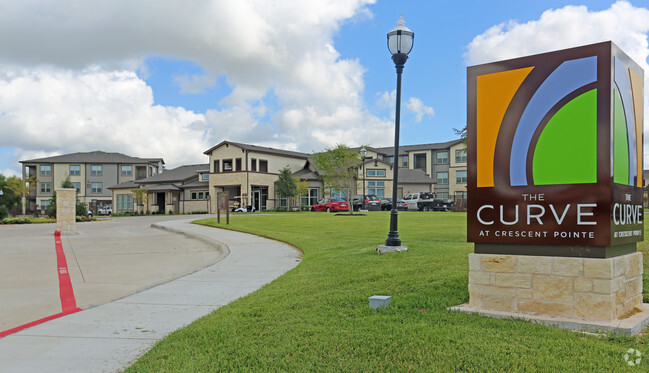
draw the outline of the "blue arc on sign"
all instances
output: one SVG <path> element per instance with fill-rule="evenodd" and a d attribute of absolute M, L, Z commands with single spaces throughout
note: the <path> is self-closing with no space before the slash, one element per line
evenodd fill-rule
<path fill-rule="evenodd" d="M 510 178 L 511 186 L 528 186 L 527 175 L 527 156 L 535 132 L 548 111 L 567 95 L 584 86 L 597 81 L 597 57 L 593 56 L 564 62 L 555 69 L 541 85 L 530 100 L 522 115 L 515 133 L 510 158 Z"/>

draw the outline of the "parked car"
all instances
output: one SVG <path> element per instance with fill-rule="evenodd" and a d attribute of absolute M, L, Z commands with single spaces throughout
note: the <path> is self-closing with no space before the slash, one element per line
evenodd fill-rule
<path fill-rule="evenodd" d="M 380 197 L 379 199 L 380 201 L 381 211 L 387 211 L 392 209 L 392 204 L 391 199 L 383 197 Z"/>
<path fill-rule="evenodd" d="M 257 211 L 254 206 L 250 205 L 246 207 L 236 207 L 232 208 L 232 212 L 253 212 Z"/>
<path fill-rule="evenodd" d="M 438 199 L 434 193 L 426 192 L 421 192 L 417 193 L 410 193 L 403 199 L 406 201 L 408 210 L 427 211 L 433 210 L 434 211 L 451 211 L 454 207 L 454 202 L 450 200 L 446 199 Z"/>
<path fill-rule="evenodd" d="M 324 198 L 316 204 L 311 207 L 311 211 L 324 211 L 328 212 L 345 211 L 349 211 L 348 207 L 347 202 L 342 199 L 338 198 Z"/>
<path fill-rule="evenodd" d="M 112 209 L 112 205 L 106 205 L 99 207 L 97 211 L 98 215 L 110 215 L 113 213 Z"/>
<path fill-rule="evenodd" d="M 400 199 L 397 199 L 397 210 L 404 211 L 408 210 L 407 209 L 407 205 L 405 201 Z M 392 198 L 387 198 L 387 199 L 390 203 L 388 210 L 391 210 L 392 208 Z"/>
<path fill-rule="evenodd" d="M 356 211 L 361 210 L 359 209 L 364 209 L 372 211 L 377 211 L 381 210 L 381 203 L 379 199 L 376 195 L 354 195 L 351 202 L 352 204 L 352 208 Z"/>
<path fill-rule="evenodd" d="M 450 211 L 454 209 L 455 208 L 455 204 L 452 200 L 448 199 L 434 199 L 432 204 L 432 208 L 430 208 L 434 211 Z"/>

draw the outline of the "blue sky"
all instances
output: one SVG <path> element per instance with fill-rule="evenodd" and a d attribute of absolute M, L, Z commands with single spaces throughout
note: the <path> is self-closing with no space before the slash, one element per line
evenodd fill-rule
<path fill-rule="evenodd" d="M 143 157 L 163 157 L 170 168 L 184 164 L 207 163 L 203 151 L 225 139 L 306 152 L 318 151 L 335 144 L 389 146 L 393 143 L 395 72 L 386 44 L 386 36 L 402 14 L 407 25 L 415 34 L 415 44 L 404 70 L 402 92 L 401 145 L 449 141 L 457 137 L 453 130 L 466 124 L 466 66 L 612 39 L 646 69 L 648 55 L 649 7 L 648 1 L 540 1 L 470 0 L 447 2 L 419 0 L 390 1 L 352 0 L 271 1 L 261 0 L 187 2 L 173 1 L 90 1 L 74 4 L 44 1 L 5 2 L 0 18 L 0 128 L 0 174 L 20 174 L 19 160 L 83 151 L 101 150 Z"/>

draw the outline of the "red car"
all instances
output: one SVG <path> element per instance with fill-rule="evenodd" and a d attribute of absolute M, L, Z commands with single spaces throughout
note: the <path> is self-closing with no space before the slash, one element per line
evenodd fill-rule
<path fill-rule="evenodd" d="M 334 199 L 330 198 L 323 198 L 319 203 L 312 206 L 311 211 L 324 211 L 328 212 L 343 211 L 349 211 L 348 205 L 343 199 L 335 198 Z"/>

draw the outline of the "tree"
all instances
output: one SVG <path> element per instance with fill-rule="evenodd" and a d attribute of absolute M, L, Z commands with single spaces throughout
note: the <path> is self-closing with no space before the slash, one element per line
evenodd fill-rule
<path fill-rule="evenodd" d="M 339 143 L 336 147 L 328 148 L 323 152 L 313 154 L 313 158 L 316 168 L 320 171 L 325 186 L 343 192 L 346 188 L 350 192 L 345 194 L 345 198 L 349 207 L 350 214 L 354 214 L 350 204 L 351 192 L 355 187 L 357 174 L 357 168 L 359 164 L 358 154 L 345 145 Z"/>
<path fill-rule="evenodd" d="M 33 176 L 29 177 L 25 177 L 19 178 L 16 176 L 12 176 L 6 179 L 6 184 L 8 189 L 12 191 L 17 195 L 18 195 L 20 200 L 28 195 L 30 191 L 39 181 L 34 174 Z M 22 204 L 22 214 L 24 215 L 26 211 L 26 206 Z"/>
<path fill-rule="evenodd" d="M 308 194 L 310 182 L 307 180 L 301 180 L 297 177 L 295 177 L 297 193 L 298 198 L 301 198 L 301 196 Z M 307 202 L 308 200 L 308 195 L 307 197 Z M 301 207 L 300 209 L 301 212 Z M 301 202 L 300 205 L 301 206 Z"/>
<path fill-rule="evenodd" d="M 0 206 L 4 206 L 3 211 L 6 211 L 3 215 L 8 213 L 11 209 L 20 204 L 22 195 L 17 187 L 19 187 L 21 182 L 19 178 L 15 176 L 6 177 L 0 174 L 0 191 L 2 191 L 2 195 L 0 197 Z"/>
<path fill-rule="evenodd" d="M 460 138 L 466 145 L 467 141 L 467 127 L 466 125 L 461 129 L 453 128 L 453 130 L 456 134 L 456 135 L 460 136 Z"/>
<path fill-rule="evenodd" d="M 140 187 L 136 189 L 132 189 L 131 191 L 134 197 L 134 201 L 138 207 L 137 207 L 136 211 L 140 213 L 142 213 L 144 209 L 143 205 L 144 206 L 147 203 L 148 191 L 147 189 L 140 186 Z M 140 206 L 142 206 L 142 210 L 140 210 Z"/>
<path fill-rule="evenodd" d="M 281 169 L 276 184 L 276 189 L 279 195 L 288 199 L 295 198 L 298 194 L 296 179 L 294 178 L 290 169 L 288 165 Z M 288 207 L 290 207 L 290 203 L 288 203 Z"/>

